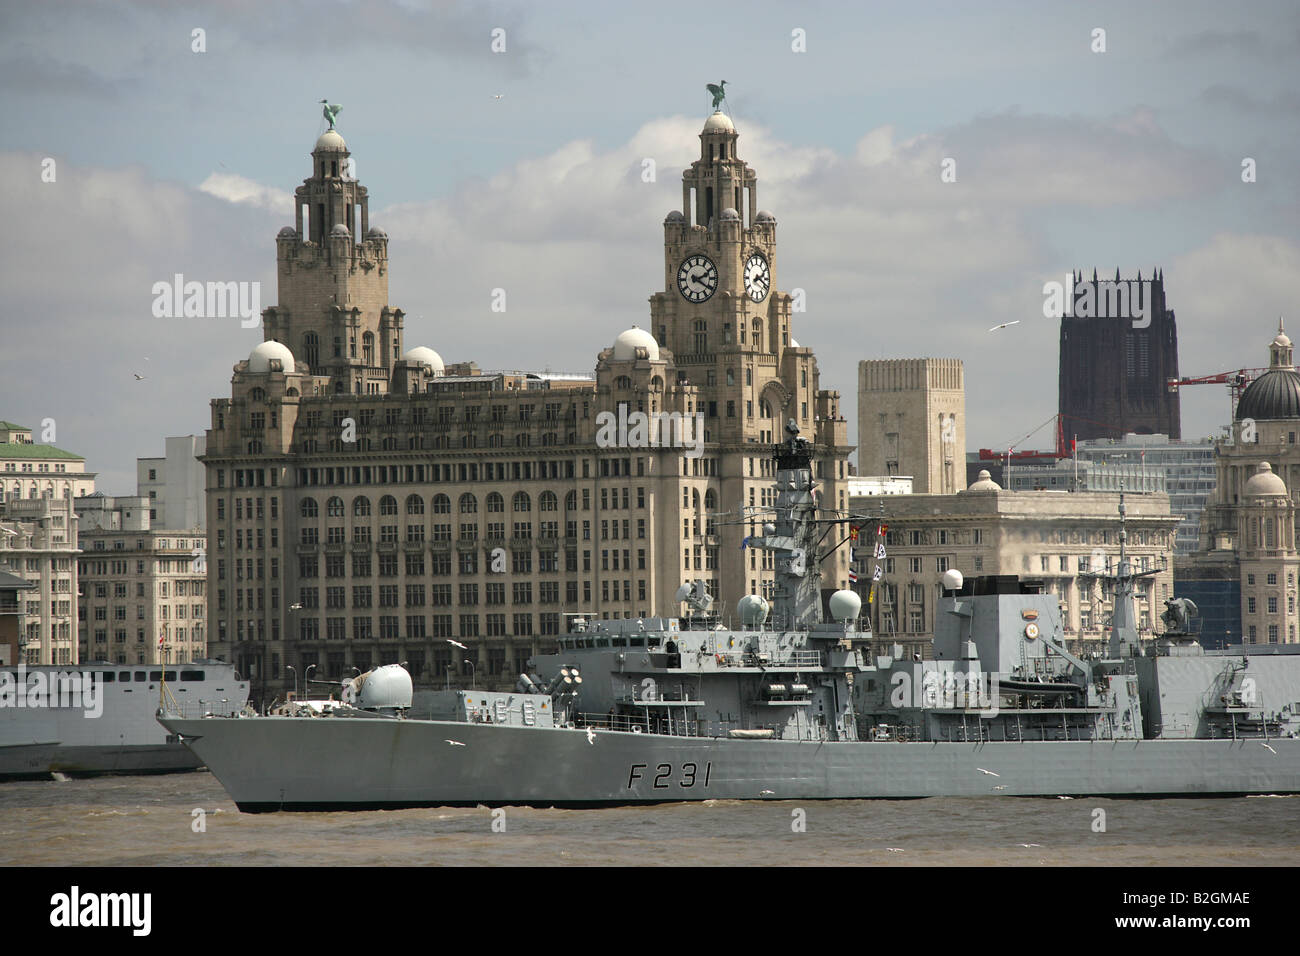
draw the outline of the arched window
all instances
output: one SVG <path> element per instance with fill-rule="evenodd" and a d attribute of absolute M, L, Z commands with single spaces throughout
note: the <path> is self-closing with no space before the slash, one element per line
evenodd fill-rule
<path fill-rule="evenodd" d="M 409 515 L 423 515 L 425 507 L 422 497 L 418 495 L 412 494 L 406 499 L 406 513 Z"/>
<path fill-rule="evenodd" d="M 527 493 L 520 491 L 513 496 L 512 503 L 512 507 L 515 512 L 524 512 L 531 511 L 531 499 Z"/>
<path fill-rule="evenodd" d="M 476 447 L 476 436 L 472 434 L 466 434 L 462 436 L 461 443 L 461 447 L 464 449 L 471 449 Z"/>
<path fill-rule="evenodd" d="M 531 438 L 529 434 L 525 433 L 521 433 L 516 436 L 515 443 L 517 447 L 529 447 L 531 443 Z"/>
<path fill-rule="evenodd" d="M 558 500 L 556 495 L 552 492 L 546 491 L 539 496 L 539 511 L 545 512 L 558 510 Z"/>
<path fill-rule="evenodd" d="M 344 503 L 340 497 L 333 496 L 326 500 L 327 517 L 343 517 L 345 513 Z"/>
<path fill-rule="evenodd" d="M 558 436 L 552 432 L 543 433 L 542 440 L 542 446 L 554 446 L 558 444 Z"/>
<path fill-rule="evenodd" d="M 363 363 L 368 366 L 374 365 L 374 335 L 370 332 L 365 332 L 362 337 Z"/>
<path fill-rule="evenodd" d="M 490 434 L 488 441 L 488 447 L 493 448 L 501 448 L 504 444 L 504 440 L 502 435 L 498 433 Z"/>
<path fill-rule="evenodd" d="M 577 494 L 576 490 L 571 490 L 566 493 L 565 504 L 566 511 L 573 511 L 577 510 Z"/>
<path fill-rule="evenodd" d="M 256 387 L 251 390 L 250 391 L 248 396 L 250 401 L 257 402 L 265 401 L 266 395 L 265 391 L 260 387 Z"/>
<path fill-rule="evenodd" d="M 318 516 L 318 505 L 314 498 L 307 497 L 303 499 L 300 504 L 300 516 L 306 518 L 313 518 Z"/>
<path fill-rule="evenodd" d="M 486 510 L 490 513 L 504 512 L 504 499 L 499 493 L 493 492 L 488 495 L 486 502 Z"/>
<path fill-rule="evenodd" d="M 385 495 L 380 499 L 379 506 L 380 516 L 395 516 L 398 512 L 396 498 L 390 495 Z"/>
<path fill-rule="evenodd" d="M 615 384 L 617 389 L 630 389 L 632 386 L 632 381 L 630 377 L 625 375 L 621 375 L 616 378 Z"/>
<path fill-rule="evenodd" d="M 432 500 L 432 513 L 437 514 L 451 514 L 450 498 L 444 494 L 436 494 Z"/>
<path fill-rule="evenodd" d="M 459 498 L 459 509 L 462 514 L 475 514 L 478 510 L 477 498 L 473 494 L 465 493 Z"/>
<path fill-rule="evenodd" d="M 353 502 L 353 517 L 367 517 L 371 515 L 371 504 L 369 499 L 364 496 L 357 496 Z"/>

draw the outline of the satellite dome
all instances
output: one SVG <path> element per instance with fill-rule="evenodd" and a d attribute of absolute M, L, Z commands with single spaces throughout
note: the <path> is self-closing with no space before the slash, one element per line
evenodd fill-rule
<path fill-rule="evenodd" d="M 280 229 L 277 235 L 280 238 L 292 238 L 297 236 L 296 229 L 292 226 L 288 226 L 286 225 Z"/>
<path fill-rule="evenodd" d="M 682 212 L 677 210 L 674 210 L 669 212 L 665 218 L 664 222 L 684 222 L 685 218 Z"/>
<path fill-rule="evenodd" d="M 1263 462 L 1258 465 L 1256 472 L 1246 483 L 1244 487 L 1244 494 L 1248 497 L 1286 496 L 1288 492 L 1284 482 L 1272 469 L 1270 463 Z"/>
<path fill-rule="evenodd" d="M 959 569 L 953 568 L 949 568 L 943 575 L 941 579 L 942 585 L 946 590 L 961 590 L 965 579 Z"/>
<path fill-rule="evenodd" d="M 776 222 L 774 214 L 767 210 L 759 210 L 755 216 L 755 222 Z"/>
<path fill-rule="evenodd" d="M 862 602 L 860 597 L 856 592 L 849 590 L 837 590 L 829 598 L 829 609 L 832 617 L 839 622 L 855 620 L 860 612 Z"/>
<path fill-rule="evenodd" d="M 976 481 L 970 484 L 966 491 L 969 492 L 981 492 L 998 491 L 1002 490 L 1000 485 L 993 481 L 988 470 L 981 470 L 978 474 Z"/>
<path fill-rule="evenodd" d="M 314 151 L 346 151 L 347 147 L 343 138 L 335 130 L 331 129 L 321 135 L 316 142 Z"/>
<path fill-rule="evenodd" d="M 635 326 L 620 334 L 616 339 L 613 346 L 614 360 L 619 361 L 633 360 L 637 358 L 637 349 L 642 348 L 646 350 L 650 360 L 655 361 L 659 360 L 659 347 L 652 334 Z"/>
<path fill-rule="evenodd" d="M 740 218 L 739 214 L 736 209 L 729 207 L 722 210 L 720 218 L 723 220 L 733 220 L 738 221 Z"/>
<path fill-rule="evenodd" d="M 743 627 L 753 627 L 761 625 L 767 620 L 770 609 L 768 601 L 759 594 L 747 594 L 740 599 L 737 604 L 737 612 Z"/>
<path fill-rule="evenodd" d="M 350 237 L 350 232 L 348 228 L 345 224 L 340 222 L 335 224 L 332 228 L 330 234 L 332 236 Z"/>
<path fill-rule="evenodd" d="M 421 346 L 409 349 L 402 356 L 402 361 L 431 366 L 435 375 L 443 375 L 445 367 L 444 362 L 438 353 L 430 348 Z"/>
<path fill-rule="evenodd" d="M 356 681 L 360 685 L 357 691 L 357 706 L 362 709 L 387 708 L 409 708 L 412 702 L 413 692 L 412 680 L 408 671 L 399 664 L 392 664 L 382 666 L 364 675 Z"/>
<path fill-rule="evenodd" d="M 371 226 L 365 234 L 366 239 L 387 238 L 386 232 L 382 229 L 376 226 Z"/>
<path fill-rule="evenodd" d="M 251 352 L 248 359 L 248 371 L 254 373 L 265 373 L 271 371 L 270 363 L 274 360 L 281 363 L 283 371 L 287 374 L 292 374 L 295 369 L 294 359 L 290 350 L 283 344 L 273 340 L 268 340 L 256 346 Z"/>
<path fill-rule="evenodd" d="M 707 119 L 702 132 L 735 132 L 735 128 L 730 118 L 720 110 L 717 110 Z"/>

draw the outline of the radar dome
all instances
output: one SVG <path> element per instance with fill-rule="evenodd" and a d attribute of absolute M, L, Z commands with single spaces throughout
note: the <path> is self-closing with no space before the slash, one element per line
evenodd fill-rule
<path fill-rule="evenodd" d="M 413 692 L 412 680 L 408 671 L 399 664 L 391 664 L 382 666 L 358 678 L 357 706 L 362 709 L 389 708 L 409 708 L 412 702 Z"/>
<path fill-rule="evenodd" d="M 837 590 L 829 597 L 829 607 L 831 615 L 837 622 L 845 622 L 855 620 L 860 612 L 862 602 L 860 597 L 856 592 L 849 590 Z"/>
<path fill-rule="evenodd" d="M 618 335 L 614 343 L 614 360 L 619 361 L 633 360 L 637 358 L 636 352 L 638 348 L 646 349 L 649 359 L 656 362 L 659 358 L 659 347 L 653 336 L 648 332 L 635 326 Z"/>
<path fill-rule="evenodd" d="M 949 568 L 943 575 L 941 581 L 944 588 L 948 590 L 959 590 L 963 587 L 964 579 L 962 574 L 957 568 Z"/>
<path fill-rule="evenodd" d="M 402 356 L 402 361 L 431 366 L 435 375 L 443 375 L 445 368 L 443 360 L 439 354 L 431 348 L 421 346 L 409 349 Z"/>
<path fill-rule="evenodd" d="M 248 359 L 248 371 L 254 373 L 265 373 L 271 371 L 270 363 L 273 359 L 281 363 L 283 371 L 287 374 L 291 374 L 295 371 L 294 359 L 291 351 L 281 343 L 273 340 L 268 340 L 255 347 L 251 352 Z"/>
<path fill-rule="evenodd" d="M 765 598 L 757 594 L 747 594 L 740 599 L 737 604 L 737 612 L 743 626 L 753 627 L 761 625 L 766 622 L 771 607 Z"/>

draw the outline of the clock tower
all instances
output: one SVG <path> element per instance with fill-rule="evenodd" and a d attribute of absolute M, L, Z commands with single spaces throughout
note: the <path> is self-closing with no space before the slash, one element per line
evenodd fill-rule
<path fill-rule="evenodd" d="M 776 217 L 757 205 L 757 174 L 737 154 L 738 133 L 730 117 L 717 109 L 707 119 L 700 134 L 700 156 L 682 174 L 682 210 L 670 212 L 664 222 L 664 291 L 651 295 L 651 330 L 659 345 L 671 353 L 677 384 L 695 387 L 698 412 L 703 415 L 706 453 L 717 454 L 719 465 L 714 483 L 720 511 L 737 519 L 744 513 L 744 534 L 761 534 L 765 511 L 773 502 L 770 449 L 783 438 L 784 423 L 792 420 L 816 447 L 814 466 L 821 509 L 843 511 L 847 506 L 847 431 L 839 407 L 839 392 L 821 390 L 815 356 L 792 337 L 792 295 L 777 289 Z M 734 546 L 720 548 L 720 579 L 732 582 L 743 575 L 749 592 L 770 589 L 771 567 L 763 567 L 764 556 Z M 822 563 L 823 589 L 847 586 L 847 545 Z"/>

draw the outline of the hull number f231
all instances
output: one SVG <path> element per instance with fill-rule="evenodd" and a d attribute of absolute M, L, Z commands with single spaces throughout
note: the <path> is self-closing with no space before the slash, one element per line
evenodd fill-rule
<path fill-rule="evenodd" d="M 653 789 L 669 789 L 674 782 L 683 789 L 692 788 L 698 784 L 708 788 L 711 775 L 711 762 L 707 762 L 702 771 L 695 762 L 687 762 L 680 765 L 680 778 L 675 780 L 674 767 L 666 763 L 656 765 L 653 772 Z M 649 764 L 633 764 L 630 769 L 627 786 L 630 790 L 636 780 L 648 779 Z"/>

